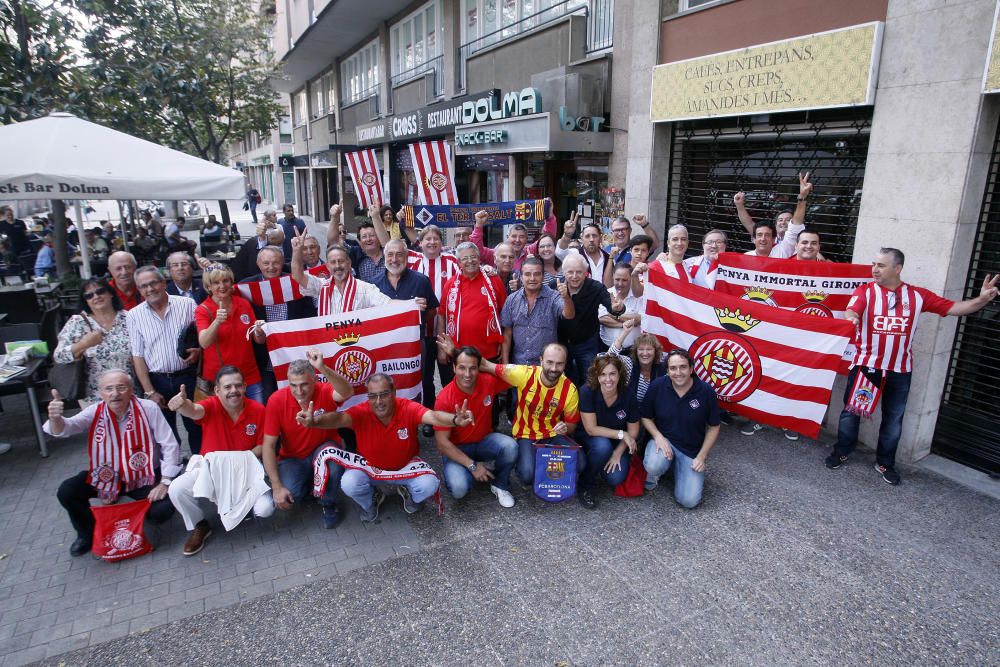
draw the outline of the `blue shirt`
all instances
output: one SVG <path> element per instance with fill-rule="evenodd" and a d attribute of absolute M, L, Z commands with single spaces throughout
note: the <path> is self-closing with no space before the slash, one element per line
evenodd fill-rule
<path fill-rule="evenodd" d="M 388 271 L 384 270 L 377 275 L 373 283 L 380 291 L 391 299 L 402 300 L 407 300 L 415 298 L 425 298 L 427 303 L 426 308 L 421 314 L 422 321 L 426 328 L 430 311 L 439 307 L 439 302 L 429 280 L 426 276 L 416 271 L 406 268 L 400 276 L 397 287 L 393 287 L 389 279 Z"/>
<path fill-rule="evenodd" d="M 651 383 L 641 404 L 640 413 L 642 417 L 652 419 L 660 432 L 669 442 L 686 455 L 692 458 L 697 456 L 704 442 L 706 426 L 718 426 L 720 422 L 720 412 L 715 391 L 712 387 L 697 377 L 693 377 L 693 384 L 684 396 L 678 396 L 669 376 L 661 376 Z"/>
<path fill-rule="evenodd" d="M 598 426 L 615 430 L 627 430 L 628 423 L 635 423 L 639 421 L 639 410 L 635 396 L 625 392 L 620 392 L 612 406 L 607 404 L 600 390 L 593 390 L 587 385 L 583 385 L 579 390 L 579 412 L 584 413 L 593 413 L 596 417 L 596 422 Z"/>
<path fill-rule="evenodd" d="M 528 301 L 523 288 L 508 295 L 500 315 L 500 326 L 512 329 L 512 340 L 510 358 L 510 363 L 521 365 L 537 365 L 545 345 L 558 340 L 558 324 L 564 307 L 563 298 L 559 293 L 543 284 L 533 307 L 528 313 Z"/>
<path fill-rule="evenodd" d="M 625 263 L 631 263 L 631 252 L 627 249 L 622 252 L 616 257 L 614 259 L 615 264 L 624 262 Z M 608 244 L 603 248 L 611 257 L 616 247 L 614 244 Z"/>
<path fill-rule="evenodd" d="M 55 271 L 55 260 L 53 248 L 44 244 L 38 253 L 34 267 L 34 274 L 38 276 L 46 275 Z"/>

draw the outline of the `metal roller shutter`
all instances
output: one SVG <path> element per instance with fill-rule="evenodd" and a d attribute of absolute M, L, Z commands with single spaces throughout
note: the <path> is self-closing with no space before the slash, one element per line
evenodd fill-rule
<path fill-rule="evenodd" d="M 1000 473 L 1000 361 L 996 353 L 997 332 L 1000 328 L 1000 303 L 995 301 L 977 314 L 960 318 L 932 446 L 934 452 L 991 473 Z M 1000 274 L 1000 127 L 994 146 L 963 299 L 973 298 L 978 295 L 986 275 Z"/>
<path fill-rule="evenodd" d="M 748 209 L 756 220 L 773 220 L 781 211 L 794 209 L 798 188 L 797 172 L 810 170 L 815 187 L 806 220 L 821 233 L 823 255 L 832 261 L 850 262 L 852 255 L 871 127 L 871 108 L 863 107 L 842 110 L 802 112 L 674 123 L 668 199 L 668 224 L 684 223 L 690 231 L 690 255 L 701 254 L 701 239 L 708 230 L 719 227 L 729 235 L 729 251 L 752 250 L 750 236 L 738 221 L 732 197 L 738 191 L 746 192 Z"/>

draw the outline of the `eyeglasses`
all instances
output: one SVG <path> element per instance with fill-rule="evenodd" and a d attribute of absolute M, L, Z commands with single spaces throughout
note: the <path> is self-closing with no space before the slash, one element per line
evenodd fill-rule
<path fill-rule="evenodd" d="M 367 393 L 367 398 L 373 401 L 387 398 L 391 396 L 393 392 L 392 390 L 386 390 L 381 392 L 375 393 L 371 392 Z"/>
<path fill-rule="evenodd" d="M 630 228 L 626 228 L 624 227 L 622 228 L 614 228 L 613 227 L 612 232 L 617 233 L 622 233 L 630 231 Z"/>
<path fill-rule="evenodd" d="M 98 296 L 104 295 L 109 292 L 108 288 L 100 287 L 91 292 L 87 292 L 82 294 L 82 296 L 85 301 L 89 301 Z"/>

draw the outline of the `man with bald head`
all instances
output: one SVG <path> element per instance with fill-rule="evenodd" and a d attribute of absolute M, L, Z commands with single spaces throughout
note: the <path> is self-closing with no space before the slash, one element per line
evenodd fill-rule
<path fill-rule="evenodd" d="M 52 391 L 53 400 L 48 405 L 48 419 L 42 427 L 46 433 L 59 439 L 87 433 L 88 469 L 63 481 L 57 493 L 60 504 L 66 509 L 77 536 L 70 548 L 70 554 L 75 557 L 91 551 L 94 521 L 89 502 L 91 498 L 100 497 L 104 504 L 113 504 L 121 494 L 139 500 L 148 498 L 152 503 L 147 518 L 156 523 L 164 523 L 175 511 L 167 497 L 168 488 L 173 478 L 181 472 L 179 446 L 169 425 L 155 402 L 134 396 L 132 379 L 124 370 L 112 369 L 102 373 L 98 379 L 98 389 L 102 400 L 84 409 L 72 417 L 64 417 L 64 402 L 56 389 Z"/>
<path fill-rule="evenodd" d="M 123 308 L 127 311 L 141 303 L 143 299 L 136 286 L 134 275 L 137 265 L 136 257 L 128 252 L 118 251 L 111 254 L 108 259 L 108 271 L 112 277 L 109 283 L 121 301 Z"/>
<path fill-rule="evenodd" d="M 611 317 L 621 317 L 626 311 L 626 306 L 618 296 L 609 292 L 602 282 L 587 276 L 588 261 L 578 254 L 572 253 L 566 256 L 562 263 L 562 270 L 568 290 L 568 298 L 573 301 L 573 317 L 561 319 L 558 325 L 559 340 L 566 345 L 569 357 L 565 373 L 576 386 L 581 386 L 585 380 L 587 371 L 600 349 L 601 342 L 599 337 L 600 321 L 599 307 L 603 306 Z"/>

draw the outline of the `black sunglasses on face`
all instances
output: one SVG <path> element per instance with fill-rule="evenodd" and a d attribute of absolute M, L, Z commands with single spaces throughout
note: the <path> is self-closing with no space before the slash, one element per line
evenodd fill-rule
<path fill-rule="evenodd" d="M 109 292 L 108 288 L 100 287 L 91 292 L 84 293 L 83 296 L 84 300 L 89 301 L 98 296 L 107 294 Z"/>

